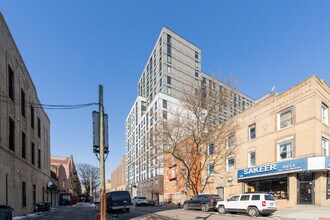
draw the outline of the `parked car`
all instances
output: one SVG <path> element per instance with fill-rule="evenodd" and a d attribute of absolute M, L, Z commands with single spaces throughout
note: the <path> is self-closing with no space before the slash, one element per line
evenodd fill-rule
<path fill-rule="evenodd" d="M 130 195 L 128 191 L 113 191 L 106 194 L 107 205 L 107 209 L 108 211 L 117 210 L 125 210 L 127 213 L 132 206 L 133 206 Z"/>
<path fill-rule="evenodd" d="M 157 200 L 150 199 L 152 200 L 147 200 L 149 206 L 155 206 L 157 202 L 155 201 Z"/>
<path fill-rule="evenodd" d="M 184 201 L 183 207 L 185 210 L 192 209 L 200 209 L 205 212 L 209 211 L 211 208 L 211 210 L 216 208 L 217 202 L 221 200 L 220 196 L 219 195 L 211 194 L 201 194 L 195 196 L 189 200 Z"/>
<path fill-rule="evenodd" d="M 147 201 L 146 197 L 135 197 L 132 199 L 132 203 L 136 205 L 136 206 L 143 205 L 148 205 L 148 201 Z"/>
<path fill-rule="evenodd" d="M 217 207 L 218 211 L 220 214 L 224 214 L 227 212 L 232 212 L 236 213 L 237 212 L 246 213 L 251 216 L 255 217 L 259 215 L 260 214 L 264 216 L 270 215 L 276 211 L 277 211 L 276 203 L 274 198 L 273 195 L 264 193 L 246 193 L 248 194 L 243 194 L 235 195 L 230 198 L 226 201 L 220 201 L 217 203 Z"/>

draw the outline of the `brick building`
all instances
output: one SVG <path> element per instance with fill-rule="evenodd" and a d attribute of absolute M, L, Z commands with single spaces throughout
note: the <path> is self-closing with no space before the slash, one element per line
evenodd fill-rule
<path fill-rule="evenodd" d="M 126 190 L 127 186 L 126 179 L 126 158 L 124 155 L 121 160 L 121 162 L 119 166 L 112 172 L 111 177 L 111 191 L 113 191 Z"/>
<path fill-rule="evenodd" d="M 8 205 L 14 208 L 13 215 L 22 215 L 33 212 L 34 204 L 41 202 L 50 202 L 50 196 L 53 190 L 52 186 L 50 168 L 50 121 L 39 100 L 35 86 L 21 56 L 13 38 L 1 13 L 0 14 L 0 196 L 0 205 Z"/>
<path fill-rule="evenodd" d="M 250 108 L 230 120 L 237 120 L 239 126 L 235 134 L 235 143 L 232 148 L 235 152 L 226 158 L 224 165 L 220 166 L 211 173 L 212 177 L 205 192 L 218 194 L 226 199 L 234 194 L 248 192 L 265 192 L 274 194 L 279 207 L 289 207 L 299 204 L 309 204 L 330 206 L 330 168 L 329 145 L 330 130 L 329 125 L 330 86 L 315 75 L 280 94 L 274 93 L 263 99 Z M 208 175 L 206 169 L 203 176 Z"/>

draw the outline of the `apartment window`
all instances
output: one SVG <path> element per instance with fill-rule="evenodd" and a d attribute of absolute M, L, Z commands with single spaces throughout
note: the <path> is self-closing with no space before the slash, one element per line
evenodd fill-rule
<path fill-rule="evenodd" d="M 278 128 L 281 129 L 288 127 L 293 125 L 293 110 L 294 109 L 291 108 L 287 109 L 279 113 L 278 114 Z"/>
<path fill-rule="evenodd" d="M 328 106 L 323 103 L 322 104 L 321 110 L 322 114 L 322 123 L 328 125 L 328 119 L 329 121 L 328 116 Z"/>
<path fill-rule="evenodd" d="M 38 168 L 41 169 L 41 151 L 42 150 L 38 149 Z"/>
<path fill-rule="evenodd" d="M 211 176 L 209 175 L 214 175 L 214 163 L 210 163 L 209 165 L 208 163 L 208 175 Z"/>
<path fill-rule="evenodd" d="M 163 119 L 167 119 L 167 111 L 163 111 Z"/>
<path fill-rule="evenodd" d="M 235 143 L 235 135 L 234 134 L 230 134 L 227 138 L 227 147 L 230 148 L 234 147 Z"/>
<path fill-rule="evenodd" d="M 163 99 L 163 108 L 167 109 L 167 100 Z"/>
<path fill-rule="evenodd" d="M 162 47 L 160 45 L 159 50 L 159 56 L 163 55 L 162 54 Z"/>
<path fill-rule="evenodd" d="M 22 134 L 22 158 L 26 159 L 26 135 L 23 131 Z"/>
<path fill-rule="evenodd" d="M 293 143 L 291 139 L 290 141 L 286 141 L 278 144 L 278 160 L 283 160 L 293 158 Z"/>
<path fill-rule="evenodd" d="M 38 136 L 40 139 L 41 135 L 41 122 L 39 116 L 37 120 L 38 130 Z"/>
<path fill-rule="evenodd" d="M 14 92 L 14 73 L 11 68 L 9 64 L 8 67 L 8 75 L 9 73 L 8 78 L 8 94 L 12 101 L 13 99 L 13 102 L 15 97 Z"/>
<path fill-rule="evenodd" d="M 198 68 L 199 66 L 199 65 L 198 61 L 195 61 L 195 67 Z"/>
<path fill-rule="evenodd" d="M 206 81 L 206 78 L 204 77 L 202 77 L 202 81 L 205 85 Z"/>
<path fill-rule="evenodd" d="M 159 73 L 161 76 L 162 66 L 161 60 L 160 58 L 159 67 L 159 72 L 161 73 Z"/>
<path fill-rule="evenodd" d="M 171 74 L 171 66 L 168 65 L 167 68 L 167 73 L 170 74 Z"/>
<path fill-rule="evenodd" d="M 169 45 L 167 45 L 167 55 L 170 56 L 171 56 L 171 46 Z"/>
<path fill-rule="evenodd" d="M 15 151 L 15 125 L 14 121 L 10 118 L 9 119 L 9 149 L 13 151 Z"/>
<path fill-rule="evenodd" d="M 198 79 L 199 75 L 198 71 L 195 71 L 195 77 L 197 77 Z"/>
<path fill-rule="evenodd" d="M 167 55 L 167 62 L 170 63 L 171 63 L 172 60 L 170 55 Z"/>
<path fill-rule="evenodd" d="M 34 109 L 31 105 L 31 126 L 34 130 Z"/>
<path fill-rule="evenodd" d="M 167 34 L 167 44 L 170 45 L 172 44 L 172 40 L 171 35 Z"/>
<path fill-rule="evenodd" d="M 167 182 L 166 180 L 165 185 L 166 190 L 168 190 L 168 180 Z"/>
<path fill-rule="evenodd" d="M 167 76 L 167 84 L 170 85 L 171 85 L 171 77 L 169 76 Z"/>
<path fill-rule="evenodd" d="M 34 166 L 35 164 L 35 145 L 32 141 L 31 143 L 31 161 Z"/>
<path fill-rule="evenodd" d="M 25 106 L 26 108 L 25 103 L 25 93 L 21 88 L 21 113 L 24 118 L 25 118 Z"/>
<path fill-rule="evenodd" d="M 255 150 L 250 150 L 248 153 L 248 166 L 251 167 L 256 165 L 256 154 Z"/>
<path fill-rule="evenodd" d="M 228 159 L 226 161 L 227 171 L 233 171 L 235 168 L 235 161 L 234 156 L 230 156 L 226 158 Z"/>
<path fill-rule="evenodd" d="M 329 156 L 329 140 L 327 138 L 323 137 L 322 138 L 322 144 L 321 142 L 322 150 L 322 155 L 325 156 Z"/>
<path fill-rule="evenodd" d="M 36 185 L 33 185 L 33 205 L 37 204 L 36 203 Z"/>
<path fill-rule="evenodd" d="M 253 124 L 249 126 L 249 140 L 254 140 L 256 137 L 256 126 L 257 125 Z"/>
<path fill-rule="evenodd" d="M 208 147 L 208 155 L 213 155 L 214 153 L 214 144 L 209 144 Z"/>
<path fill-rule="evenodd" d="M 26 182 L 22 182 L 22 207 L 26 207 Z"/>
<path fill-rule="evenodd" d="M 167 94 L 170 95 L 171 95 L 171 87 L 167 86 Z"/>
<path fill-rule="evenodd" d="M 195 59 L 199 60 L 198 59 L 198 52 L 195 52 Z"/>
<path fill-rule="evenodd" d="M 160 87 L 162 86 L 162 79 L 161 77 L 159 81 Z"/>

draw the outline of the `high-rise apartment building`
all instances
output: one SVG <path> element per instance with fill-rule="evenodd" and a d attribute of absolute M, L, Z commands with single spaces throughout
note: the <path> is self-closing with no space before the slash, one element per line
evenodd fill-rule
<path fill-rule="evenodd" d="M 156 125 L 160 117 L 166 121 L 169 112 L 183 108 L 181 100 L 183 100 L 186 94 L 195 92 L 195 88 L 201 85 L 210 86 L 220 89 L 227 86 L 202 72 L 201 65 L 202 56 L 201 49 L 173 32 L 167 28 L 163 28 L 150 55 L 143 71 L 137 85 L 138 96 L 126 119 L 126 155 L 127 179 L 128 189 L 132 192 L 133 196 L 138 195 L 142 195 L 142 192 L 146 192 L 145 188 L 151 185 L 148 181 L 157 182 L 157 185 L 163 185 L 163 173 L 162 156 L 153 145 L 153 129 Z M 214 121 L 215 125 L 221 124 L 224 121 L 248 108 L 253 104 L 253 100 L 247 96 L 235 90 L 231 95 L 231 104 L 225 109 L 215 116 Z M 156 190 L 160 200 L 162 200 L 163 191 L 159 192 L 159 188 L 151 190 L 153 195 Z"/>

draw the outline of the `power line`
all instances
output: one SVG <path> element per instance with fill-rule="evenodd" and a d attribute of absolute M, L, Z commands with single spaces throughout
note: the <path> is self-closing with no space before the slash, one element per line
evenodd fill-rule
<path fill-rule="evenodd" d="M 76 109 L 85 108 L 90 106 L 99 105 L 99 103 L 91 102 L 93 103 L 74 104 L 66 105 L 60 104 L 62 105 L 48 104 L 44 104 L 36 103 L 28 101 L 25 101 L 25 106 L 28 107 L 41 108 L 46 109 L 65 110 L 69 110 Z M 19 106 L 21 105 L 21 100 L 17 99 L 12 99 L 7 96 L 1 95 L 0 96 L 0 103 L 13 104 Z"/>

